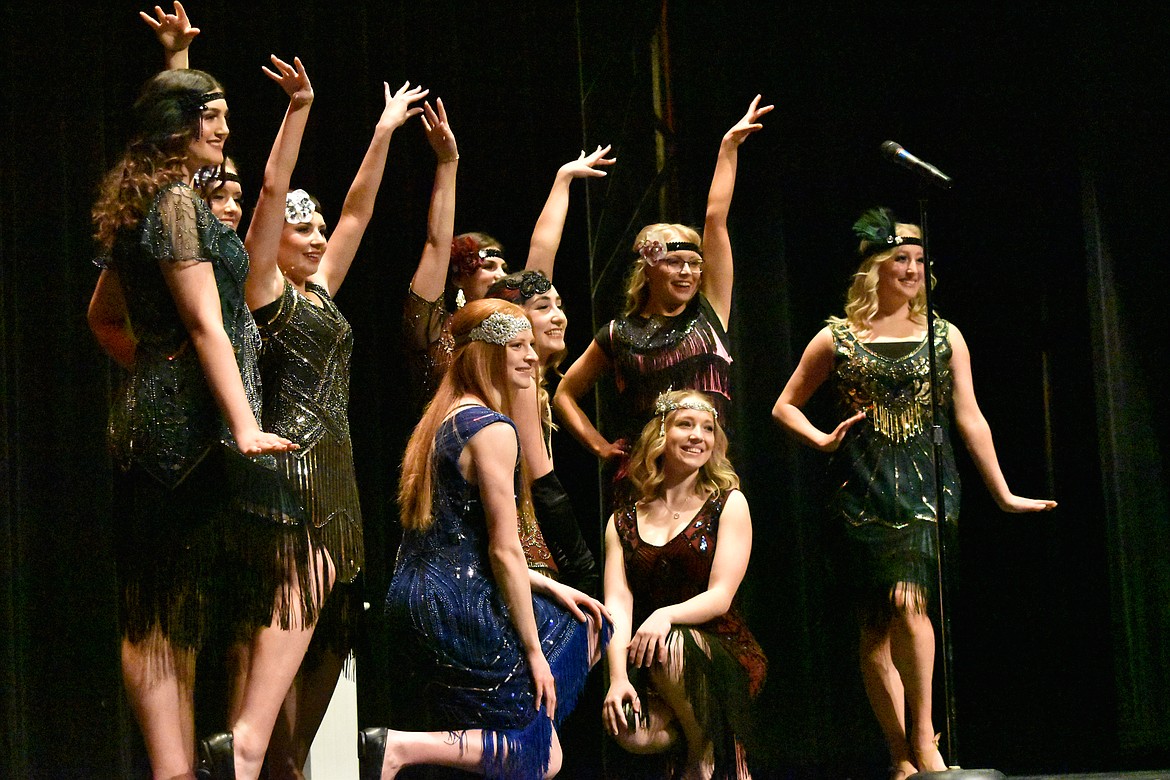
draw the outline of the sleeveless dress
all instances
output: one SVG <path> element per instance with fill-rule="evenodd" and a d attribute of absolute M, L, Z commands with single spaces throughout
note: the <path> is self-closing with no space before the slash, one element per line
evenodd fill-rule
<path fill-rule="evenodd" d="M 853 426 L 830 461 L 834 484 L 838 486 L 830 504 L 831 513 L 843 522 L 846 556 L 855 595 L 867 620 L 880 619 L 889 615 L 892 588 L 899 582 L 914 583 L 925 600 L 934 590 L 937 569 L 934 530 L 936 507 L 931 439 L 930 385 L 927 341 L 862 343 L 845 323 L 830 324 L 835 353 L 833 375 L 842 417 L 866 409 L 867 417 Z M 953 386 L 950 364 L 949 322 L 936 318 L 934 334 L 944 435 L 942 447 L 943 488 L 948 526 L 954 526 L 958 519 L 960 487 L 948 430 Z"/>
<path fill-rule="evenodd" d="M 410 375 L 412 394 L 412 412 L 417 419 L 433 396 L 452 361 L 455 342 L 450 330 L 451 315 L 445 307 L 445 295 L 429 302 L 410 288 L 404 308 L 403 327 L 403 339 Z M 518 528 L 528 567 L 547 576 L 556 577 L 558 568 L 539 525 L 539 518 L 521 516 Z"/>
<path fill-rule="evenodd" d="M 112 405 L 108 440 L 116 467 L 114 495 L 115 543 L 121 594 L 120 614 L 124 635 L 135 644 L 149 637 L 156 625 L 173 647 L 198 649 L 210 632 L 245 631 L 271 622 L 274 592 L 284 622 L 305 605 L 292 605 L 286 585 L 292 570 L 306 583 L 303 508 L 268 456 L 241 456 L 219 411 L 163 273 L 162 264 L 212 263 L 223 320 L 253 413 L 260 417 L 259 334 L 243 299 L 249 259 L 238 236 L 218 220 L 187 184 L 178 181 L 161 189 L 136 229 L 121 231 L 104 266 L 115 273 L 124 293 L 129 317 L 138 341 L 134 364 Z"/>
<path fill-rule="evenodd" d="M 302 496 L 308 515 L 309 540 L 313 547 L 326 549 L 335 568 L 340 591 L 331 594 L 315 634 L 341 655 L 349 653 L 360 610 L 360 595 L 355 588 L 343 587 L 353 583 L 364 564 L 362 518 L 355 475 L 348 415 L 350 369 L 353 344 L 353 331 L 324 288 L 310 281 L 306 287 L 322 302 L 320 307 L 304 297 L 286 279 L 280 298 L 253 312 L 264 343 L 259 365 L 263 382 L 263 428 L 295 441 L 301 449 L 276 455 L 277 466 Z"/>
<path fill-rule="evenodd" d="M 749 729 L 748 700 L 758 694 L 766 679 L 767 659 L 743 618 L 737 599 L 725 614 L 698 626 L 673 626 L 667 644 L 683 643 L 684 684 L 697 718 L 714 743 L 715 780 L 747 775 L 741 741 Z M 690 523 L 666 544 L 659 546 L 642 541 L 638 530 L 636 505 L 628 505 L 614 515 L 615 528 L 621 544 L 627 581 L 633 596 L 632 632 L 636 630 L 656 609 L 685 601 L 707 591 L 726 494 L 715 491 L 707 500 Z M 642 698 L 650 692 L 648 679 L 642 679 L 637 668 L 630 677 Z"/>
<path fill-rule="evenodd" d="M 614 379 L 620 402 L 614 411 L 612 440 L 624 439 L 632 445 L 653 413 L 654 402 L 659 394 L 668 390 L 694 389 L 704 392 L 718 412 L 722 425 L 727 426 L 726 412 L 731 398 L 730 367 L 732 360 L 727 347 L 728 338 L 717 316 L 704 295 L 698 293 L 679 315 L 645 317 L 638 314 L 623 316 L 611 321 L 597 332 L 594 339 L 614 367 Z"/>
<path fill-rule="evenodd" d="M 487 425 L 501 422 L 515 427 L 509 418 L 479 405 L 461 409 L 442 424 L 435 438 L 434 524 L 424 531 L 405 531 L 385 605 L 392 636 L 397 637 L 403 665 L 418 687 L 411 692 L 415 708 L 425 709 L 424 728 L 448 730 L 483 728 L 484 774 L 490 778 L 541 778 L 548 764 L 553 721 L 534 708 L 534 688 L 523 650 L 490 567 L 486 518 L 477 491 L 459 472 L 458 459 L 467 441 Z M 533 595 L 533 608 L 541 645 L 556 681 L 558 723 L 571 712 L 589 669 L 588 629 L 568 612 L 542 596 Z"/>

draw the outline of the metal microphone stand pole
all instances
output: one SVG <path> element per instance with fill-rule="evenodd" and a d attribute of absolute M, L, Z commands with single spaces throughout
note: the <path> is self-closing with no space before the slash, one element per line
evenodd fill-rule
<path fill-rule="evenodd" d="M 956 708 L 950 616 L 947 605 L 953 592 L 951 574 L 953 561 L 945 541 L 946 506 L 943 485 L 943 470 L 942 447 L 944 440 L 942 412 L 939 396 L 938 370 L 934 332 L 935 316 L 933 305 L 931 255 L 929 250 L 928 203 L 929 180 L 920 176 L 919 211 L 919 224 L 922 234 L 929 370 L 931 415 L 932 419 L 931 438 L 936 504 L 936 519 L 934 532 L 937 555 L 937 585 L 939 624 L 942 654 L 946 725 L 944 729 L 946 754 L 953 769 L 943 772 L 920 772 L 910 776 L 919 780 L 1005 780 L 1005 775 L 994 769 L 966 770 L 958 769 L 958 743 L 956 723 Z"/>

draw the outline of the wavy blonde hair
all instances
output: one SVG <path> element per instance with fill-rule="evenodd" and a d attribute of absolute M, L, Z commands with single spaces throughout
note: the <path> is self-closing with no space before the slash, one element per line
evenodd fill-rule
<path fill-rule="evenodd" d="M 877 290 L 881 266 L 895 257 L 900 250 L 897 246 L 870 254 L 875 244 L 862 239 L 857 250 L 863 259 L 846 294 L 845 317 L 831 317 L 826 321 L 831 325 L 847 324 L 856 334 L 865 335 L 870 329 L 870 324 L 878 309 L 878 297 Z M 926 317 L 926 295 L 924 286 L 910 303 L 911 317 Z M 921 228 L 913 223 L 895 223 L 895 235 L 909 237 L 922 238 Z M 935 282 L 933 275 L 929 281 L 932 286 Z"/>
<path fill-rule="evenodd" d="M 633 251 L 637 254 L 641 243 L 646 240 L 657 240 L 664 244 L 677 241 L 688 242 L 701 246 L 702 240 L 700 234 L 694 229 L 685 225 L 674 223 L 655 223 L 644 227 L 640 230 L 633 245 Z M 625 306 L 623 312 L 625 316 L 636 314 L 644 308 L 649 299 L 649 280 L 646 273 L 646 261 L 639 256 L 635 261 L 627 279 Z M 706 278 L 700 277 L 700 291 L 702 291 Z"/>
<path fill-rule="evenodd" d="M 491 410 L 510 416 L 513 393 L 509 389 L 506 376 L 506 347 L 483 341 L 465 341 L 469 332 L 495 312 L 527 319 L 522 308 L 509 302 L 497 299 L 481 299 L 469 303 L 451 317 L 451 332 L 457 343 L 450 366 L 411 436 L 403 456 L 398 495 L 401 524 L 408 530 L 426 531 L 433 523 L 432 506 L 435 469 L 435 438 L 440 427 L 460 397 L 471 394 L 482 398 Z M 520 507 L 530 512 L 531 501 L 528 477 L 525 472 L 521 481 Z"/>
<path fill-rule="evenodd" d="M 146 83 L 133 108 L 136 126 L 135 134 L 119 162 L 107 173 L 99 186 L 99 196 L 92 210 L 96 241 L 106 253 L 112 249 L 119 231 L 136 227 L 160 189 L 173 182 L 188 180 L 185 165 L 190 154 L 189 148 L 200 130 L 200 120 L 191 121 L 182 99 L 211 92 L 223 92 L 223 87 L 211 75 L 199 70 L 171 70 L 159 73 Z"/>
<path fill-rule="evenodd" d="M 664 476 L 663 457 L 665 446 L 665 430 L 670 428 L 679 409 L 667 413 L 664 421 L 657 414 L 644 427 L 634 447 L 629 461 L 628 476 L 641 500 L 648 501 L 662 497 Z M 714 445 L 710 458 L 700 469 L 696 485 L 696 494 L 735 489 L 740 485 L 739 478 L 727 456 L 728 439 L 716 416 Z M 704 393 L 693 390 L 681 390 L 664 394 L 666 402 L 673 404 L 692 398 L 710 404 L 709 400 Z"/>

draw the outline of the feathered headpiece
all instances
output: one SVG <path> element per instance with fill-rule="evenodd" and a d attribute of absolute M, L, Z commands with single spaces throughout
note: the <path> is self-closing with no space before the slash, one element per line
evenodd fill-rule
<path fill-rule="evenodd" d="M 866 256 L 901 245 L 922 245 L 921 239 L 910 236 L 900 236 L 896 234 L 896 221 L 891 210 L 883 207 L 866 210 L 854 224 L 852 228 L 854 234 L 869 246 L 863 247 L 862 254 Z"/>

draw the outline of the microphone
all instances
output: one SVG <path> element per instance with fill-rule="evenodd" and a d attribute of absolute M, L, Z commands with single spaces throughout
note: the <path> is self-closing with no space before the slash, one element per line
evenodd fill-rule
<path fill-rule="evenodd" d="M 950 189 L 953 183 L 952 179 L 936 167 L 918 158 L 907 151 L 899 144 L 891 140 L 884 142 L 881 146 L 881 152 L 892 161 L 921 176 L 942 189 Z"/>

